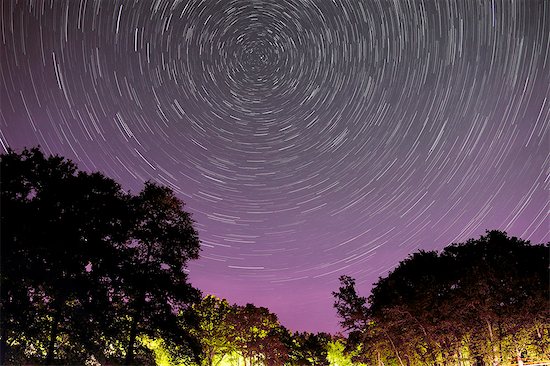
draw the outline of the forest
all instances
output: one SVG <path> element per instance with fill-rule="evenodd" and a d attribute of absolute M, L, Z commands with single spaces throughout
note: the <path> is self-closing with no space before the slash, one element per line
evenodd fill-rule
<path fill-rule="evenodd" d="M 165 365 L 214 366 L 347 366 L 351 365 L 396 366 L 460 366 L 550 364 L 550 300 L 549 243 L 534 244 L 493 229 L 481 237 L 449 245 L 440 252 L 419 250 L 403 260 L 388 274 L 373 285 L 370 295 L 359 295 L 354 277 L 340 277 L 340 287 L 333 292 L 335 310 L 341 322 L 342 334 L 294 332 L 284 327 L 269 309 L 252 304 L 238 305 L 201 292 L 189 283 L 187 265 L 200 256 L 200 240 L 193 219 L 172 189 L 147 181 L 140 193 L 125 192 L 118 183 L 102 174 L 82 171 L 71 161 L 59 156 L 47 156 L 38 147 L 17 152 L 10 149 L 0 157 L 1 226 L 0 301 L 0 365 Z"/>

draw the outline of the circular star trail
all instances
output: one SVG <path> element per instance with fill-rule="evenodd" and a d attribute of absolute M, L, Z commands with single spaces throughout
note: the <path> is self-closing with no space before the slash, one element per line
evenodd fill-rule
<path fill-rule="evenodd" d="M 71 158 L 83 169 L 101 171 L 122 183 L 125 188 L 139 190 L 144 180 L 153 180 L 174 189 L 194 215 L 203 243 L 202 258 L 190 266 L 191 280 L 201 289 L 240 303 L 251 302 L 271 308 L 290 329 L 337 331 L 337 319 L 331 307 L 331 291 L 337 289 L 337 277 L 345 273 L 358 278 L 363 291 L 406 256 L 419 248 L 434 249 L 496 229 L 537 242 L 548 240 L 546 178 L 550 116 L 550 4 L 543 0 L 506 1 L 414 0 L 154 0 L 134 1 L 63 0 L 6 0 L 1 2 L 1 149 L 40 145 L 44 150 Z"/>

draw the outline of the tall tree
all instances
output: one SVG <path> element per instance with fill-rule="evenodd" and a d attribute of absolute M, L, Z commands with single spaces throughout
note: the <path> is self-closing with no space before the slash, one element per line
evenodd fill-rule
<path fill-rule="evenodd" d="M 156 339 L 164 336 L 163 344 L 170 345 L 174 357 L 184 354 L 199 354 L 199 344 L 177 323 L 175 314 L 200 297 L 200 292 L 189 285 L 185 269 L 188 260 L 198 258 L 199 240 L 189 214 L 183 210 L 183 204 L 169 189 L 150 183 L 136 196 L 123 192 L 117 183 L 99 173 L 79 172 L 72 162 L 57 156 L 46 157 L 37 147 L 18 154 L 11 150 L 1 156 L 1 262 L 0 335 L 1 363 L 84 363 L 91 357 L 102 362 L 112 362 L 124 355 L 128 363 L 134 362 L 134 348 L 141 335 Z M 123 342 L 125 349 L 117 354 L 111 350 Z M 141 355 L 141 362 L 151 355 Z"/>
<path fill-rule="evenodd" d="M 120 221 L 117 217 L 124 205 L 122 193 L 118 184 L 98 173 L 90 174 L 78 171 L 72 162 L 57 156 L 46 157 L 37 147 L 18 154 L 11 150 L 2 156 L 2 304 L 2 356 L 5 360 L 8 339 L 15 337 L 24 342 L 39 338 L 45 349 L 45 364 L 53 363 L 57 352 L 62 351 L 66 360 L 71 352 L 84 353 L 74 342 L 79 315 L 83 313 L 84 303 L 93 304 L 97 298 L 90 296 L 100 292 L 86 268 L 92 262 L 99 264 L 103 258 L 112 258 L 112 240 L 120 236 Z M 57 341 L 61 335 L 71 338 L 61 346 Z"/>
<path fill-rule="evenodd" d="M 235 347 L 232 342 L 235 330 L 233 324 L 229 322 L 231 312 L 235 310 L 225 299 L 220 299 L 212 295 L 208 295 L 202 299 L 200 303 L 193 305 L 191 311 L 197 317 L 198 326 L 192 330 L 193 335 L 198 339 L 202 347 L 203 361 L 203 365 L 208 366 L 217 366 L 224 358 L 226 354 L 235 351 Z"/>
<path fill-rule="evenodd" d="M 124 268 L 125 295 L 128 301 L 129 328 L 125 364 L 132 364 L 134 360 L 136 341 L 140 334 L 146 334 L 153 338 L 160 337 L 167 339 L 182 337 L 182 341 L 192 342 L 191 337 L 178 327 L 176 313 L 186 308 L 191 304 L 200 300 L 200 292 L 191 286 L 187 281 L 186 267 L 189 260 L 198 258 L 200 247 L 198 236 L 189 213 L 183 210 L 183 202 L 168 188 L 147 181 L 143 190 L 136 196 L 131 199 L 131 203 L 134 226 L 131 233 L 131 240 L 126 244 Z"/>
<path fill-rule="evenodd" d="M 229 319 L 235 330 L 232 341 L 245 360 L 245 365 L 251 366 L 263 363 L 273 364 L 273 363 L 281 365 L 285 363 L 288 353 L 281 339 L 281 328 L 276 315 L 272 313 L 265 307 L 257 307 L 252 304 L 248 304 L 245 306 L 234 306 L 235 310 L 231 312 Z"/>
<path fill-rule="evenodd" d="M 358 295 L 355 285 L 355 280 L 348 276 L 341 276 L 340 279 L 341 286 L 337 292 L 332 292 L 335 299 L 334 305 L 341 320 L 340 323 L 345 330 L 362 330 L 367 325 L 369 318 L 366 298 Z"/>

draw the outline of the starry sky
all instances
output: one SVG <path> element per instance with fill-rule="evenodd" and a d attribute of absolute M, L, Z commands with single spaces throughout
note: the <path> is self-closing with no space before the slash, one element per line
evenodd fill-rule
<path fill-rule="evenodd" d="M 0 149 L 41 146 L 46 152 L 60 154 L 75 161 L 81 169 L 103 172 L 135 192 L 149 179 L 172 188 L 193 214 L 202 242 L 202 259 L 189 264 L 191 282 L 202 290 L 241 304 L 249 302 L 269 307 L 290 330 L 339 331 L 331 292 L 337 290 L 340 274 L 357 277 L 359 289 L 366 295 L 374 282 L 409 254 L 419 249 L 436 249 L 483 234 L 487 229 L 500 229 L 537 243 L 550 240 L 547 224 L 550 108 L 550 2 L 540 0 L 21 0 L 1 0 Z"/>

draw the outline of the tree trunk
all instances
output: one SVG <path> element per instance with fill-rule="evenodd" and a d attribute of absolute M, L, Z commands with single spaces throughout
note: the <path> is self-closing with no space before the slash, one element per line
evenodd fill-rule
<path fill-rule="evenodd" d="M 401 366 L 405 366 L 404 365 L 402 358 L 400 356 L 399 352 L 396 347 L 393 341 L 389 335 L 385 332 L 386 336 L 390 342 L 391 345 L 398 359 Z"/>
<path fill-rule="evenodd" d="M 140 290 L 138 298 L 136 300 L 136 306 L 134 315 L 132 318 L 129 341 L 124 364 L 127 365 L 131 365 L 134 360 L 134 349 L 135 343 L 137 336 L 138 325 L 141 320 L 142 313 L 145 302 L 146 291 L 147 287 L 147 281 L 144 281 Z M 144 267 L 147 271 L 149 264 L 150 260 L 152 251 L 152 246 L 150 243 L 147 248 L 146 259 Z M 147 279 L 147 276 L 144 277 Z"/>
<path fill-rule="evenodd" d="M 536 330 L 538 343 L 540 345 L 539 347 L 542 355 L 544 355 L 546 354 L 546 350 L 544 344 L 543 340 L 542 342 L 543 335 L 542 337 L 542 332 L 541 330 L 538 322 L 534 322 L 536 323 L 534 325 Z"/>
<path fill-rule="evenodd" d="M 516 345 L 515 350 L 516 348 L 517 364 L 518 366 L 522 366 L 524 365 L 521 352 Z"/>
<path fill-rule="evenodd" d="M 377 356 L 378 366 L 384 366 L 383 362 L 382 362 L 380 353 L 381 352 L 377 351 Z"/>
<path fill-rule="evenodd" d="M 8 347 L 7 342 L 7 330 L 6 326 L 8 322 L 3 319 L 2 324 L 0 346 L 0 365 L 4 365 L 6 364 L 6 360 L 7 348 Z M 5 312 L 3 310 L 2 312 L 2 317 L 4 317 L 3 313 Z"/>
<path fill-rule="evenodd" d="M 46 358 L 45 365 L 50 365 L 53 363 L 55 355 L 55 347 L 56 339 L 58 334 L 59 324 L 61 317 L 62 310 L 62 306 L 63 300 L 56 300 L 54 308 L 54 312 L 53 319 L 51 325 Z"/>
<path fill-rule="evenodd" d="M 492 354 L 492 364 L 495 365 L 499 365 L 500 363 L 500 359 L 497 345 L 495 343 L 493 329 L 491 323 L 487 319 L 486 322 L 488 328 L 490 339 Z"/>
<path fill-rule="evenodd" d="M 141 319 L 141 315 L 145 294 L 138 299 L 138 302 L 134 316 L 132 317 L 132 321 L 129 338 L 129 341 L 124 364 L 127 365 L 132 365 L 134 360 L 134 349 L 135 343 L 137 336 L 137 331 L 138 325 Z"/>
<path fill-rule="evenodd" d="M 137 323 L 134 317 L 133 319 L 130 332 L 129 341 L 124 364 L 126 365 L 130 365 L 133 363 L 134 355 L 134 346 L 136 338 L 137 330 Z"/>

